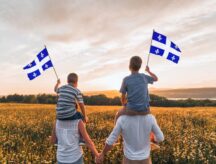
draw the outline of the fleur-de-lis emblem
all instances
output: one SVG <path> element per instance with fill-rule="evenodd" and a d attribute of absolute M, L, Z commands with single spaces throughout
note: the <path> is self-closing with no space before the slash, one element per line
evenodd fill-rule
<path fill-rule="evenodd" d="M 158 38 L 159 41 L 163 40 L 162 39 L 161 35 L 159 35 Z"/>
<path fill-rule="evenodd" d="M 155 52 L 157 54 L 160 52 L 159 49 L 156 49 Z"/>

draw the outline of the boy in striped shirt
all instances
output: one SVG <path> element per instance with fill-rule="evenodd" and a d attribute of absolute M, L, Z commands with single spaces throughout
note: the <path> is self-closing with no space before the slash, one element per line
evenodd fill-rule
<path fill-rule="evenodd" d="M 55 91 L 58 95 L 58 100 L 56 110 L 56 118 L 60 120 L 66 120 L 83 119 L 85 123 L 86 121 L 86 116 L 84 103 L 82 95 L 79 89 L 77 88 L 78 84 L 78 75 L 74 73 L 70 73 L 68 76 L 67 81 L 69 83 L 60 87 L 59 88 L 60 80 L 57 81 L 57 84 L 56 84 L 54 89 Z M 76 104 L 78 103 L 79 104 L 82 114 L 79 112 L 77 112 Z"/>
<path fill-rule="evenodd" d="M 85 111 L 85 107 L 83 99 L 82 94 L 78 88 L 77 89 L 78 83 L 78 75 L 75 73 L 70 73 L 67 78 L 67 82 L 69 83 L 60 87 L 59 88 L 60 82 L 60 80 L 58 80 L 55 86 L 54 90 L 58 95 L 58 99 L 56 109 L 56 119 L 61 120 L 72 120 L 81 119 L 85 122 L 87 122 L 87 117 Z M 52 134 L 52 142 L 56 143 L 56 140 L 55 129 L 54 127 Z M 78 103 L 81 110 L 81 113 L 77 111 L 77 103 Z"/>

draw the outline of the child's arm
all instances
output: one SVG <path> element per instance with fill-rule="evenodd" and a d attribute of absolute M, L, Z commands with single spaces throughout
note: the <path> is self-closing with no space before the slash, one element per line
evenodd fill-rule
<path fill-rule="evenodd" d="M 58 79 L 56 84 L 54 88 L 54 91 L 57 92 L 59 86 L 61 82 L 60 83 L 60 79 Z"/>
<path fill-rule="evenodd" d="M 87 115 L 86 117 L 85 107 L 84 103 L 79 102 L 79 105 L 82 113 L 84 117 L 84 121 L 85 123 L 88 122 Z"/>
<path fill-rule="evenodd" d="M 145 71 L 149 73 L 149 75 L 155 80 L 153 81 L 158 81 L 158 77 L 153 73 L 151 72 L 149 67 L 147 65 Z"/>
<path fill-rule="evenodd" d="M 122 93 L 121 96 L 121 100 L 122 106 L 126 105 L 127 101 L 126 96 L 126 94 Z"/>

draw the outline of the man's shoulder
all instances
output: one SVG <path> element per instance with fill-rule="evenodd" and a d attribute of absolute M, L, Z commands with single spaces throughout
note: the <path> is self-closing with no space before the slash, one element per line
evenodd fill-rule
<path fill-rule="evenodd" d="M 136 122 L 138 117 L 139 117 L 147 119 L 154 120 L 155 118 L 155 116 L 154 115 L 150 113 L 151 114 L 143 115 L 137 115 L 135 116 L 123 115 L 118 118 L 121 119 L 121 122 L 127 120 L 127 121 L 130 120 L 136 120 Z"/>

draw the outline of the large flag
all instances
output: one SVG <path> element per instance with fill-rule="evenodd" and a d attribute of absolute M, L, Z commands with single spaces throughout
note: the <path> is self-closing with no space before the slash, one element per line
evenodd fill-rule
<path fill-rule="evenodd" d="M 152 42 L 149 53 L 164 57 L 165 58 L 177 64 L 179 61 L 181 53 L 181 51 L 178 46 L 167 38 L 166 36 L 159 33 L 155 31 L 153 31 Z"/>
<path fill-rule="evenodd" d="M 45 48 L 40 52 L 38 53 L 35 60 L 34 60 L 23 68 L 26 72 L 29 79 L 30 80 L 32 80 L 41 75 L 43 71 L 47 70 L 48 68 L 53 67 L 53 65 L 48 53 L 47 49 Z"/>

